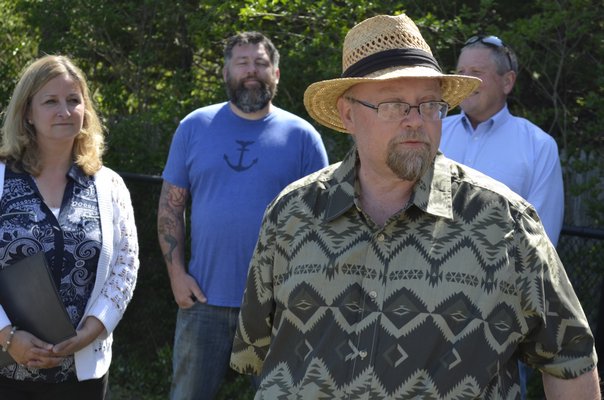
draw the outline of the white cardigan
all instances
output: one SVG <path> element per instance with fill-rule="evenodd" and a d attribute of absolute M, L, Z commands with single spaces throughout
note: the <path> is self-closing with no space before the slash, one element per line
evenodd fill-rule
<path fill-rule="evenodd" d="M 139 266 L 137 233 L 129 191 L 120 176 L 109 168 L 103 167 L 94 177 L 101 221 L 102 246 L 97 269 L 95 284 L 86 308 L 81 325 L 87 316 L 94 316 L 102 322 L 107 333 L 98 337 L 90 345 L 75 353 L 75 364 L 78 380 L 97 379 L 107 373 L 111 360 L 112 333 L 122 317 L 134 291 Z M 0 329 L 12 324 L 0 305 Z M 0 161 L 0 198 L 3 190 L 5 164 Z"/>

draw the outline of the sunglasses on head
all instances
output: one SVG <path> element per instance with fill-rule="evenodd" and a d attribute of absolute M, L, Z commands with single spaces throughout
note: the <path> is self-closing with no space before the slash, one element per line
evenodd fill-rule
<path fill-rule="evenodd" d="M 477 35 L 478 36 L 473 36 L 468 39 L 464 44 L 464 46 L 470 45 L 479 42 L 491 47 L 498 48 L 502 48 L 506 55 L 508 59 L 511 70 L 514 70 L 512 60 L 510 55 L 506 44 L 499 37 L 491 35 L 487 36 Z"/>
<path fill-rule="evenodd" d="M 469 45 L 474 43 L 479 42 L 496 47 L 507 47 L 499 37 L 491 35 L 489 36 L 476 35 L 478 36 L 473 36 L 468 39 L 464 44 L 465 45 Z"/>

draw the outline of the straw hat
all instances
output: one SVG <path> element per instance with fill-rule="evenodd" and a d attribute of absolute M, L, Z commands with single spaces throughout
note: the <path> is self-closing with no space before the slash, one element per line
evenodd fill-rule
<path fill-rule="evenodd" d="M 308 87 L 304 95 L 304 104 L 311 117 L 326 127 L 342 132 L 347 132 L 340 118 L 336 104 L 339 97 L 353 85 L 364 82 L 387 80 L 401 78 L 436 78 L 440 80 L 443 93 L 442 98 L 452 109 L 479 87 L 480 79 L 468 76 L 443 74 L 428 45 L 423 38 L 416 25 L 406 14 L 395 16 L 380 15 L 368 19 L 354 26 L 345 37 L 343 49 L 342 66 L 343 72 L 341 78 L 316 82 Z"/>

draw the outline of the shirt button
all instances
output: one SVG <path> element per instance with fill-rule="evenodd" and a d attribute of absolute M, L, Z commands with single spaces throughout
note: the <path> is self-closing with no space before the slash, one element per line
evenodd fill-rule
<path fill-rule="evenodd" d="M 384 234 L 380 234 L 377 236 L 377 240 L 381 242 L 382 242 L 386 239 L 385 238 Z"/>
<path fill-rule="evenodd" d="M 369 296 L 373 299 L 377 298 L 377 292 L 375 291 L 370 291 L 369 294 Z"/>
<path fill-rule="evenodd" d="M 359 354 L 360 358 L 362 359 L 366 358 L 367 354 L 367 352 L 365 351 L 360 351 Z"/>

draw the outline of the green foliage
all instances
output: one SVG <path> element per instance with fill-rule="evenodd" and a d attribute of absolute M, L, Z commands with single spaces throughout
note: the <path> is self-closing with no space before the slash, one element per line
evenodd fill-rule
<path fill-rule="evenodd" d="M 225 382 L 216 397 L 216 400 L 252 400 L 254 397 L 254 392 L 252 389 L 250 377 L 248 376 L 238 374 L 232 370 L 228 370 Z"/>
<path fill-rule="evenodd" d="M 88 74 L 108 130 L 109 151 L 105 161 L 116 169 L 155 174 L 161 172 L 171 137 L 180 119 L 197 107 L 225 100 L 221 74 L 223 39 L 238 31 L 259 30 L 270 36 L 282 53 L 281 69 L 282 75 L 276 104 L 310 120 L 302 103 L 304 90 L 311 82 L 338 77 L 341 72 L 341 48 L 345 34 L 356 23 L 375 14 L 406 12 L 415 19 L 444 70 L 454 70 L 458 52 L 466 38 L 479 32 L 499 35 L 517 51 L 522 71 L 510 102 L 512 110 L 536 122 L 557 139 L 562 152 L 571 156 L 588 146 L 600 152 L 603 146 L 599 125 L 604 110 L 603 37 L 603 20 L 591 16 L 604 14 L 604 4 L 594 0 L 539 0 L 534 2 L 493 0 L 453 1 L 448 2 L 321 0 L 309 3 L 301 0 L 255 0 L 227 1 L 163 0 L 86 2 L 82 0 L 0 0 L 0 15 L 7 16 L 0 32 L 6 38 L 0 46 L 2 54 L 0 92 L 9 93 L 19 69 L 37 52 L 70 54 Z M 316 125 L 322 134 L 332 162 L 339 160 L 350 147 L 351 138 Z"/>
<path fill-rule="evenodd" d="M 23 67 L 37 54 L 38 36 L 38 29 L 34 27 L 29 26 L 26 21 L 27 13 L 18 3 L 8 0 L 1 0 L 0 5 L 0 43 L 0 109 L 4 110 L 11 96 L 19 74 Z"/>
<path fill-rule="evenodd" d="M 110 375 L 110 396 L 111 400 L 160 400 L 166 399 L 170 384 L 172 355 L 171 346 L 164 345 L 145 357 L 124 349 L 114 349 L 115 354 L 112 364 Z"/>

